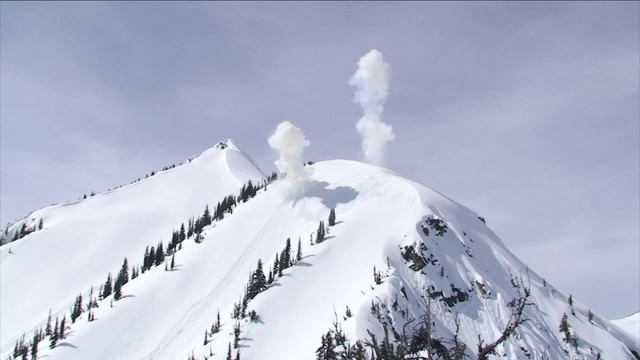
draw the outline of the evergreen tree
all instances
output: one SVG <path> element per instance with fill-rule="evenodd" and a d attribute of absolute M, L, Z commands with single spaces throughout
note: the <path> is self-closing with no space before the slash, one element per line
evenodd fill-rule
<path fill-rule="evenodd" d="M 41 230 L 43 229 L 43 220 L 41 217 L 38 224 L 38 229 Z"/>
<path fill-rule="evenodd" d="M 271 270 L 270 269 L 267 280 L 267 285 L 268 285 L 272 284 L 274 280 L 273 275 L 273 271 Z"/>
<path fill-rule="evenodd" d="M 335 210 L 334 208 L 331 208 L 328 220 L 328 225 L 330 226 L 334 226 L 335 224 L 336 219 Z"/>
<path fill-rule="evenodd" d="M 331 331 L 328 331 L 327 334 L 322 336 L 321 345 L 316 351 L 316 360 L 339 360 L 335 351 L 335 347 Z"/>
<path fill-rule="evenodd" d="M 128 261 L 126 257 L 125 257 L 121 270 L 121 274 L 122 280 L 121 278 L 122 284 L 120 285 L 125 285 L 129 280 L 129 272 Z"/>
<path fill-rule="evenodd" d="M 164 256 L 163 246 L 162 242 L 160 242 L 156 250 L 155 259 L 155 265 L 157 266 L 161 264 L 164 260 L 165 254 Z"/>
<path fill-rule="evenodd" d="M 568 301 L 569 305 L 573 306 L 571 305 L 573 305 L 573 300 L 572 295 L 569 295 Z"/>
<path fill-rule="evenodd" d="M 143 273 L 150 268 L 150 264 L 149 259 L 150 258 L 149 247 L 147 246 L 144 253 L 142 269 L 142 273 Z"/>
<path fill-rule="evenodd" d="M 568 322 L 568 317 L 566 313 L 562 315 L 561 321 L 559 327 L 559 331 L 564 334 L 564 339 L 562 340 L 568 343 L 569 343 L 571 339 L 570 326 Z"/>
<path fill-rule="evenodd" d="M 175 267 L 175 254 L 172 255 L 171 264 L 171 269 L 172 271 Z"/>
<path fill-rule="evenodd" d="M 73 309 L 71 313 L 71 319 L 72 323 L 75 323 L 75 320 L 81 315 L 83 311 L 82 302 L 82 294 L 80 294 L 76 297 Z"/>
<path fill-rule="evenodd" d="M 296 262 L 298 262 L 302 260 L 301 240 L 300 238 L 299 238 L 297 251 L 296 258 Z"/>
<path fill-rule="evenodd" d="M 63 318 L 60 323 L 59 332 L 59 339 L 61 340 L 66 338 L 66 315 L 64 315 Z"/>
<path fill-rule="evenodd" d="M 29 348 L 28 344 L 24 344 L 22 348 L 21 355 L 23 360 L 28 360 Z"/>
<path fill-rule="evenodd" d="M 185 240 L 186 238 L 185 227 L 183 222 L 181 225 L 181 226 L 179 234 L 179 241 L 181 242 Z"/>
<path fill-rule="evenodd" d="M 108 276 L 107 280 L 104 285 L 103 287 L 103 291 L 102 296 L 103 299 L 111 295 L 112 291 L 112 280 L 111 273 L 109 273 Z"/>
<path fill-rule="evenodd" d="M 94 297 L 93 296 L 93 287 L 92 285 L 90 289 L 89 300 L 87 306 L 87 310 L 91 309 L 93 306 Z"/>
<path fill-rule="evenodd" d="M 208 337 L 208 333 L 205 329 L 204 339 L 204 343 L 205 347 L 207 345 L 209 340 Z"/>
<path fill-rule="evenodd" d="M 291 243 L 290 238 L 287 238 L 285 249 L 283 250 L 280 261 L 281 261 L 280 266 L 285 269 L 289 268 L 292 264 L 291 257 Z"/>
<path fill-rule="evenodd" d="M 114 286 L 114 293 L 113 291 L 114 297 L 113 295 L 114 300 L 118 301 L 122 296 L 122 289 L 123 279 L 121 275 L 119 275 L 116 279 Z"/>
<path fill-rule="evenodd" d="M 323 240 L 324 242 L 325 234 L 325 228 L 324 223 L 322 220 L 319 224 L 318 231 L 317 229 L 316 243 L 321 243 Z"/>
<path fill-rule="evenodd" d="M 236 350 L 239 346 L 240 334 L 241 332 L 240 327 L 240 323 L 238 322 L 236 322 L 234 326 L 234 347 Z"/>
<path fill-rule="evenodd" d="M 152 246 L 149 253 L 149 265 L 148 269 L 149 269 L 154 265 L 156 258 L 156 252 L 155 247 Z"/>
<path fill-rule="evenodd" d="M 280 276 L 282 276 L 282 272 L 280 268 L 280 264 L 279 255 L 277 252 L 276 254 L 273 267 L 273 270 L 274 278 L 277 273 Z"/>
<path fill-rule="evenodd" d="M 232 357 L 231 343 L 229 343 L 228 347 L 228 351 L 227 355 L 226 360 L 233 360 Z"/>
<path fill-rule="evenodd" d="M 263 266 L 261 261 L 259 258 L 256 271 L 252 274 L 247 293 L 246 297 L 248 301 L 256 297 L 258 294 L 266 289 L 267 283 L 263 270 Z"/>
<path fill-rule="evenodd" d="M 211 224 L 212 222 L 212 220 L 210 212 L 207 204 L 202 218 L 203 218 L 204 225 L 207 226 Z"/>
<path fill-rule="evenodd" d="M 49 313 L 46 326 L 45 329 L 45 334 L 48 336 L 50 336 L 52 331 L 51 324 L 52 319 L 51 318 L 51 310 L 49 310 Z"/>
<path fill-rule="evenodd" d="M 34 334 L 34 337 L 32 343 L 31 353 L 31 357 L 33 360 L 37 359 L 38 349 L 38 344 L 40 340 L 40 338 L 38 333 L 37 330 Z"/>

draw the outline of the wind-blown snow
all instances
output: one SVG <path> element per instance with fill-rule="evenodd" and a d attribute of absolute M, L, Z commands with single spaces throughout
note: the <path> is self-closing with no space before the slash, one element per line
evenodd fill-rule
<path fill-rule="evenodd" d="M 501 241 L 472 211 L 433 190 L 380 167 L 347 160 L 317 162 L 303 197 L 285 200 L 279 194 L 289 184 L 277 180 L 246 203 L 239 204 L 229 216 L 205 229 L 203 243 L 188 241 L 176 255 L 177 270 L 167 271 L 158 266 L 123 287 L 124 297 L 111 308 L 107 298 L 95 312 L 96 322 L 87 322 L 85 313 L 74 326 L 65 346 L 41 352 L 54 359 L 186 359 L 192 352 L 198 360 L 213 351 L 215 359 L 224 359 L 233 335 L 232 307 L 242 295 L 250 273 L 261 258 L 267 271 L 290 237 L 294 250 L 300 238 L 304 257 L 248 304 L 260 316 L 261 322 L 240 321 L 242 331 L 239 351 L 243 360 L 314 359 L 320 340 L 338 317 L 350 340 L 366 338 L 368 329 L 381 336 L 382 328 L 371 312 L 372 301 L 386 305 L 395 325 L 402 326 L 405 319 L 391 309 L 394 301 L 413 318 L 424 312 L 419 299 L 429 285 L 451 296 L 451 284 L 469 293 L 469 300 L 450 307 L 437 299 L 432 305 L 438 335 L 450 336 L 456 314 L 461 322 L 460 338 L 469 345 L 469 354 L 476 351 L 478 335 L 489 342 L 498 337 L 510 314 L 506 303 L 517 294 L 510 284 L 509 273 L 522 277 L 531 288 L 535 305 L 527 309 L 528 320 L 499 352 L 509 359 L 525 358 L 522 347 L 538 359 L 544 354 L 553 359 L 570 359 L 558 328 L 563 313 L 569 314 L 569 322 L 579 338 L 583 359 L 595 359 L 598 351 L 607 359 L 626 359 L 630 356 L 629 348 L 638 351 L 638 342 L 598 315 L 588 321 L 588 307 L 575 300 L 573 307 L 567 304 L 567 295 L 544 281 L 509 252 Z M 44 299 L 28 306 L 39 313 L 24 320 L 25 312 L 2 320 L 2 326 L 14 337 L 40 319 L 46 319 L 47 304 L 68 302 L 89 285 L 103 283 L 105 271 L 118 269 L 124 256 L 138 263 L 143 249 L 131 250 L 132 237 L 78 237 L 67 227 L 68 243 L 52 232 L 78 213 L 60 214 L 56 225 L 7 246 L 16 254 L 7 255 L 7 247 L 2 247 L 3 305 L 18 306 L 19 299 L 32 299 L 36 288 L 24 285 L 42 275 L 54 283 L 58 275 L 48 275 L 49 270 L 61 268 L 74 279 L 63 284 L 72 290 L 46 293 Z M 88 231 L 105 217 L 141 202 L 145 208 L 156 208 L 160 194 L 172 191 L 157 183 L 158 192 L 138 193 L 133 190 L 117 202 L 85 208 L 83 214 L 93 213 L 93 221 L 73 223 Z M 438 263 L 414 272 L 400 253 L 403 247 L 422 244 Z M 310 245 L 310 235 L 314 237 L 319 221 L 326 221 L 331 208 L 335 208 L 337 220 L 323 243 Z M 430 218 L 442 219 L 448 230 L 443 236 L 425 235 L 420 225 Z M 86 241 L 103 244 L 97 250 L 77 261 L 78 252 L 69 250 Z M 214 322 L 219 310 L 223 329 L 214 335 L 209 345 L 203 345 L 204 333 Z M 163 221 L 136 222 L 124 216 L 120 221 L 129 223 L 125 230 L 165 226 Z M 141 248 L 166 235 L 165 229 L 138 243 Z M 373 266 L 384 274 L 382 284 L 373 283 Z M 13 346 L 3 334 L 3 357 Z M 6 277 L 28 267 L 34 272 L 12 277 Z M 166 228 L 170 231 L 182 218 L 175 217 Z M 488 295 L 481 295 L 475 282 L 482 283 Z M 105 268 L 93 275 L 94 261 Z M 221 183 L 209 179 L 209 192 Z M 206 164 L 222 157 L 216 150 Z M 201 166 L 191 172 L 207 172 L 210 166 Z M 37 264 L 43 253 L 49 258 L 42 266 Z M 78 268 L 86 269 L 88 274 L 76 275 Z M 345 319 L 347 305 L 354 315 Z M 192 190 L 172 182 L 176 189 Z M 18 259 L 28 265 L 18 268 Z"/>
<path fill-rule="evenodd" d="M 383 106 L 386 101 L 388 95 L 389 77 L 388 65 L 384 62 L 382 53 L 374 49 L 370 51 L 361 58 L 358 63 L 358 69 L 349 81 L 349 85 L 355 86 L 357 88 L 353 102 L 359 103 L 363 109 L 364 114 L 356 124 L 356 128 L 362 138 L 362 147 L 367 161 L 378 165 L 382 163 L 386 143 L 396 139 L 391 126 L 382 122 Z"/>

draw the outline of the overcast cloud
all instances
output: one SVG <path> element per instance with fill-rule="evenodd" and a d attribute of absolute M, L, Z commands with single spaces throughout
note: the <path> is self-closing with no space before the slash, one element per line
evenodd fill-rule
<path fill-rule="evenodd" d="M 3 225 L 38 208 L 126 184 L 164 166 L 179 163 L 230 137 L 269 174 L 277 157 L 266 141 L 279 122 L 293 118 L 313 145 L 305 150 L 305 160 L 362 159 L 361 141 L 354 125 L 362 114 L 347 83 L 357 68 L 357 60 L 373 48 L 383 53 L 392 81 L 383 115 L 397 137 L 385 147 L 385 166 L 435 189 L 478 212 L 516 255 L 549 281 L 606 317 L 621 317 L 640 310 L 639 164 L 640 160 L 640 4 L 636 2 L 611 3 L 539 2 L 506 3 L 372 2 L 290 2 L 280 3 L 156 2 L 121 3 L 101 2 L 0 2 L 0 215 Z"/>

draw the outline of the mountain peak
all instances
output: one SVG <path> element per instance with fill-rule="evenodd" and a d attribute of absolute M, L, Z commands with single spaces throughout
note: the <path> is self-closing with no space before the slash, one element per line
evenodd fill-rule
<path fill-rule="evenodd" d="M 219 142 L 219 143 L 213 148 L 222 150 L 228 148 L 236 150 L 239 150 L 235 145 L 232 139 L 227 138 Z"/>

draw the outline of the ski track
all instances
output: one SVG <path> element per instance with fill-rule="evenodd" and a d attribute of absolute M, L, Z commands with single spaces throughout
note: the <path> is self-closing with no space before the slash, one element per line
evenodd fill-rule
<path fill-rule="evenodd" d="M 280 246 L 278 242 L 271 239 L 264 240 L 266 234 L 278 233 L 271 228 L 282 229 L 286 229 L 287 218 L 279 212 L 285 205 L 283 202 L 273 213 L 236 261 L 227 271 L 221 281 L 213 287 L 212 291 L 203 298 L 189 308 L 182 318 L 165 336 L 155 350 L 142 358 L 143 360 L 158 359 L 169 359 L 174 352 L 166 350 L 176 343 L 184 343 L 185 339 L 181 339 L 188 331 L 189 325 L 206 313 L 210 313 L 216 306 L 212 306 L 218 298 L 220 294 L 226 291 L 230 282 L 237 282 L 239 277 L 247 278 L 247 274 L 240 274 L 233 269 L 243 268 L 247 265 L 250 259 L 254 259 L 256 253 L 263 254 L 263 260 L 265 256 L 273 256 Z M 259 251 L 262 249 L 258 246 L 261 242 L 264 244 L 270 244 L 273 246 L 266 246 L 266 251 Z M 282 240 L 284 231 L 280 230 L 281 236 L 277 239 Z M 238 299 L 243 294 L 237 294 Z M 201 333 L 201 328 L 196 331 Z"/>

